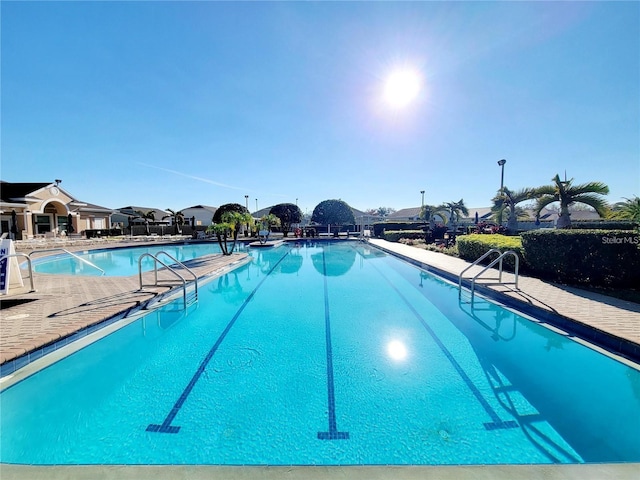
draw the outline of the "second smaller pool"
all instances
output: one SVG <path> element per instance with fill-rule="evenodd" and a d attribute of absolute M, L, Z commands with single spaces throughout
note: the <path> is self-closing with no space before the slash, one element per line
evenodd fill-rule
<path fill-rule="evenodd" d="M 78 256 L 103 270 L 105 276 L 131 276 L 138 274 L 138 260 L 145 252 L 155 255 L 161 251 L 166 252 L 181 262 L 185 262 L 202 256 L 221 253 L 218 244 L 213 242 L 201 243 L 161 244 L 151 246 L 129 247 L 124 247 L 72 252 Z M 69 254 L 63 253 L 59 255 L 33 259 L 33 265 L 35 272 L 45 274 L 102 276 L 102 272 L 89 264 L 80 260 Z M 147 256 L 142 263 L 143 272 L 153 269 L 153 260 Z M 238 242 L 235 251 L 245 251 L 245 244 Z M 163 262 L 167 263 L 168 259 L 162 258 Z"/>

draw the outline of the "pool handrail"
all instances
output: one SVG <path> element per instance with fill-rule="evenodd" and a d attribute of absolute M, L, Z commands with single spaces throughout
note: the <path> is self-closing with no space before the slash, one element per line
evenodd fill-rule
<path fill-rule="evenodd" d="M 166 251 L 162 250 L 162 251 L 157 252 L 155 256 L 157 257 L 161 254 L 163 254 L 168 257 L 182 268 L 188 272 L 193 276 L 194 280 L 195 291 L 196 299 L 198 296 L 198 278 L 196 274 L 184 264 L 168 253 Z"/>
<path fill-rule="evenodd" d="M 34 285 L 34 280 L 32 262 L 31 258 L 26 254 L 22 252 L 18 252 L 10 254 L 0 256 L 0 261 L 13 257 L 25 257 L 27 261 L 29 269 L 29 276 L 31 288 L 29 293 L 37 292 Z"/>
<path fill-rule="evenodd" d="M 461 295 L 463 275 L 465 272 L 493 253 L 499 253 L 499 256 L 492 261 L 471 279 L 471 286 L 470 290 L 471 296 L 471 302 L 473 306 L 476 281 L 480 276 L 497 263 L 499 263 L 499 269 L 498 284 L 514 284 L 516 291 L 518 288 L 519 266 L 519 257 L 514 251 L 510 250 L 503 252 L 495 248 L 492 248 L 463 270 L 459 275 L 458 283 L 459 291 L 459 299 Z M 502 282 L 503 258 L 511 254 L 515 258 L 514 282 Z"/>
<path fill-rule="evenodd" d="M 498 253 L 500 256 L 502 252 L 499 249 L 493 248 L 487 251 L 487 252 L 477 259 L 470 265 L 465 268 L 459 275 L 458 282 L 459 292 L 459 296 L 460 294 L 462 286 L 463 275 L 466 271 L 479 264 L 483 260 L 493 253 Z M 500 266 L 501 268 L 501 263 Z"/>
<path fill-rule="evenodd" d="M 151 253 L 146 252 L 141 255 L 138 260 L 139 282 L 141 291 L 144 287 L 142 273 L 142 259 L 148 256 L 154 260 L 154 277 L 155 281 L 154 286 L 158 286 L 158 270 L 157 265 L 158 263 L 165 267 L 170 272 L 180 279 L 182 283 L 183 295 L 183 302 L 185 310 L 186 310 L 188 306 L 186 289 L 187 287 L 187 282 L 185 278 L 169 265 L 168 265 Z M 197 278 L 195 282 L 196 294 L 196 302 L 197 300 Z M 179 262 L 180 263 L 184 268 L 184 265 Z"/>
<path fill-rule="evenodd" d="M 98 269 L 103 277 L 105 275 L 105 271 L 91 262 L 75 254 L 64 248 L 59 247 L 55 248 L 42 250 L 35 250 L 29 253 L 29 259 L 33 253 L 43 253 L 57 251 L 62 251 L 82 262 L 83 262 L 94 268 Z"/>
<path fill-rule="evenodd" d="M 516 291 L 518 288 L 519 264 L 519 257 L 513 250 L 508 250 L 503 253 L 497 258 L 490 263 L 480 272 L 474 276 L 471 282 L 471 302 L 473 305 L 474 298 L 475 286 L 477 278 L 490 268 L 499 262 L 499 276 L 498 280 L 499 284 L 503 285 L 510 284 L 514 284 Z M 515 265 L 514 276 L 515 274 L 514 282 L 502 282 L 502 262 L 503 258 L 508 255 L 513 255 L 515 261 Z"/>

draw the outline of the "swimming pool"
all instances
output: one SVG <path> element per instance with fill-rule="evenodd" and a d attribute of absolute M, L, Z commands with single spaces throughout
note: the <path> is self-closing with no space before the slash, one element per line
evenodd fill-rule
<path fill-rule="evenodd" d="M 362 243 L 289 244 L 275 249 L 251 251 L 255 261 L 202 286 L 199 305 L 186 313 L 170 303 L 7 389 L 0 394 L 1 460 L 8 463 L 59 464 L 361 465 L 366 464 L 408 465 L 566 463 L 640 461 L 640 372 L 537 323 L 487 301 L 459 302 L 456 287 Z"/>
<path fill-rule="evenodd" d="M 207 242 L 205 243 L 177 243 L 102 249 L 72 252 L 73 254 L 89 262 L 103 270 L 107 276 L 129 276 L 138 274 L 138 260 L 145 252 L 155 255 L 164 250 L 182 263 L 202 256 L 221 253 L 219 245 L 215 242 Z M 37 273 L 99 276 L 103 274 L 100 270 L 66 253 L 34 259 L 33 268 Z M 147 257 L 142 260 L 142 271 L 152 270 L 154 263 L 151 258 Z M 237 242 L 236 251 L 245 251 L 245 245 L 241 242 Z M 163 256 L 162 261 L 167 263 L 168 259 Z"/>

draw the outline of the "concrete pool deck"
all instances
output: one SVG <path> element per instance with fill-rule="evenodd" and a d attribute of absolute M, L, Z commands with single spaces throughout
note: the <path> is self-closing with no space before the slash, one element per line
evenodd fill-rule
<path fill-rule="evenodd" d="M 539 465 L 439 466 L 346 466 L 324 467 L 280 466 L 266 467 L 187 466 L 29 466 L 0 464 L 0 479 L 29 479 L 33 478 L 64 479 L 104 478 L 109 479 L 199 479 L 209 478 L 230 479 L 333 479 L 337 478 L 362 479 L 526 479 L 533 478 L 556 479 L 636 479 L 640 469 L 640 464 Z M 9 300 L 34 300 L 1 309 L 0 316 L 0 363 L 10 362 L 23 355 L 80 329 L 137 308 L 166 290 L 166 287 L 138 292 L 138 277 L 78 277 L 35 274 L 36 293 L 23 292 L 2 297 L 3 303 Z M 484 286 L 505 299 L 568 319 L 599 336 L 604 335 L 608 341 L 618 339 L 628 348 L 640 348 L 640 305 L 573 288 L 561 286 L 529 277 L 520 276 L 519 291 L 504 285 Z M 454 278 L 470 264 L 462 260 L 404 245 L 372 239 L 371 244 L 450 278 Z M 207 275 L 214 276 L 230 268 L 230 261 L 241 261 L 246 254 L 240 254 L 231 259 L 217 255 L 203 261 L 196 272 L 200 276 Z M 474 267 L 465 276 L 475 274 Z M 511 280 L 506 272 L 504 280 Z"/>

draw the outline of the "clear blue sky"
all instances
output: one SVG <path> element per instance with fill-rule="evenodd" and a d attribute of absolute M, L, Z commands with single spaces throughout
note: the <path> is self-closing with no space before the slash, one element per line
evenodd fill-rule
<path fill-rule="evenodd" d="M 321 200 L 339 198 L 361 210 L 383 206 L 398 209 L 420 205 L 422 189 L 428 204 L 464 199 L 468 207 L 488 206 L 500 183 L 499 159 L 506 158 L 504 184 L 512 189 L 550 184 L 556 172 L 577 182 L 604 181 L 611 188 L 610 203 L 640 194 L 640 4 L 636 2 L 176 2 L 1 2 L 1 178 L 12 183 L 63 180 L 62 187 L 79 199 L 112 208 L 130 205 L 178 209 L 200 204 L 244 203 L 249 194 L 249 210 L 296 200 L 303 211 L 311 211 Z M 422 83 L 417 97 L 401 110 L 383 101 L 384 80 L 400 66 L 417 72 Z"/>

